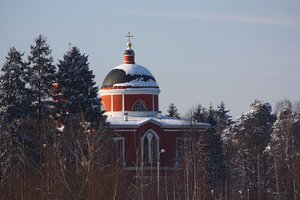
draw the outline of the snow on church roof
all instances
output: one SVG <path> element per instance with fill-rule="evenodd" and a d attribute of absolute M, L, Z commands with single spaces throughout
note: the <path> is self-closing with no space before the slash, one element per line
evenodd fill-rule
<path fill-rule="evenodd" d="M 115 128 L 122 127 L 122 128 L 127 127 L 136 128 L 141 126 L 149 122 L 151 122 L 160 126 L 164 128 L 185 128 L 190 127 L 190 125 L 187 120 L 174 118 L 165 116 L 161 116 L 160 118 L 154 117 L 142 117 L 128 116 L 128 120 L 126 121 L 125 122 L 124 117 L 119 117 L 121 116 L 116 117 L 108 116 L 107 120 L 110 124 L 110 126 Z M 197 124 L 192 124 L 199 128 L 211 128 L 210 124 L 204 123 L 195 123 Z"/>
<path fill-rule="evenodd" d="M 124 71 L 125 71 L 126 74 L 135 75 L 135 74 L 140 75 L 145 75 L 153 77 L 153 76 L 149 70 L 142 66 L 137 64 L 122 64 L 118 66 L 113 69 L 120 69 Z"/>
<path fill-rule="evenodd" d="M 154 77 L 150 71 L 144 67 L 140 65 L 134 64 L 121 64 L 113 69 L 106 77 L 104 80 L 101 88 L 114 87 L 147 87 L 158 88 L 158 86 Z"/>

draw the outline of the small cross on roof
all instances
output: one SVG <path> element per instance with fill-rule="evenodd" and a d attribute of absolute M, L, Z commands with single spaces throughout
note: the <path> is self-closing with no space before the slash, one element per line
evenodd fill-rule
<path fill-rule="evenodd" d="M 131 42 L 130 39 L 130 38 L 134 36 L 132 34 L 131 36 L 129 31 L 127 36 L 126 34 L 125 37 L 129 38 L 128 39 L 129 44 Z"/>

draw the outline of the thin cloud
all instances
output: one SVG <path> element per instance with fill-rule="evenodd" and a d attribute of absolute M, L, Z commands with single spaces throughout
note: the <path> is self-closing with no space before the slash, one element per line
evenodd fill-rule
<path fill-rule="evenodd" d="M 151 16 L 160 16 L 178 18 L 186 19 L 199 20 L 204 20 L 220 22 L 235 22 L 240 23 L 257 24 L 268 25 L 279 26 L 300 27 L 300 23 L 292 20 L 274 19 L 273 18 L 259 17 L 249 16 L 231 15 L 207 14 L 202 14 L 182 13 L 158 12 L 144 12 L 143 14 Z"/>

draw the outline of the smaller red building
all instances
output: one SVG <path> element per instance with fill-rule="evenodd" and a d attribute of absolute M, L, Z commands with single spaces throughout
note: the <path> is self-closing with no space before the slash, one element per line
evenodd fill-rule
<path fill-rule="evenodd" d="M 155 78 L 149 70 L 141 65 L 135 64 L 135 54 L 131 46 L 130 39 L 125 50 L 123 63 L 110 71 L 104 80 L 100 90 L 100 94 L 106 111 L 107 119 L 111 127 L 114 131 L 114 139 L 116 143 L 116 153 L 120 164 L 124 170 L 133 170 L 138 166 L 142 166 L 146 169 L 152 169 L 160 165 L 162 169 L 168 169 L 177 168 L 180 164 L 180 147 L 183 142 L 183 134 L 190 130 L 189 126 L 185 120 L 162 116 L 159 110 L 159 96 L 160 90 Z M 210 125 L 200 122 L 197 126 L 195 134 L 203 134 Z"/>

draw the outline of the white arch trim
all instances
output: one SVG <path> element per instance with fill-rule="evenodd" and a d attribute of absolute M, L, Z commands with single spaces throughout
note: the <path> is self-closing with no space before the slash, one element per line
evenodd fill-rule
<path fill-rule="evenodd" d="M 160 140 L 158 139 L 160 139 L 158 135 L 153 129 L 148 129 L 150 130 L 147 130 L 145 134 L 141 137 L 141 160 L 143 165 L 144 159 L 144 141 L 146 136 L 147 138 L 149 133 L 153 134 L 157 142 L 156 150 L 157 154 L 157 159 L 159 156 L 158 157 L 159 152 Z M 151 143 L 148 142 L 148 157 L 149 159 L 151 157 L 150 153 L 151 155 L 152 146 L 151 148 Z M 149 139 L 148 137 L 147 139 Z"/>
<path fill-rule="evenodd" d="M 148 109 L 144 101 L 140 99 L 139 99 L 137 100 L 136 100 L 131 109 L 131 111 L 135 112 L 136 111 L 143 112 L 148 111 Z M 144 109 L 145 110 L 140 110 L 142 111 L 138 110 L 134 110 L 135 106 L 139 103 L 141 103 L 143 105 Z"/>

